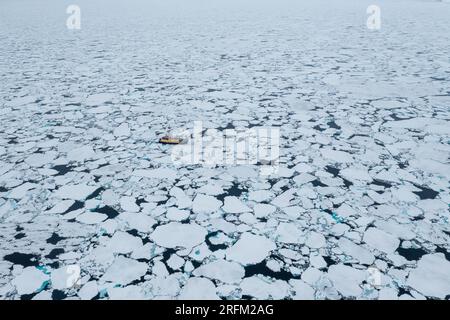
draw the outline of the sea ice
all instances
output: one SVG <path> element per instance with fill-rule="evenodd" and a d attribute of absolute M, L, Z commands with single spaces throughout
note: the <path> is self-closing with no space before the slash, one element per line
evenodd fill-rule
<path fill-rule="evenodd" d="M 232 284 L 238 284 L 244 276 L 245 274 L 244 268 L 239 264 L 235 262 L 231 262 L 221 259 L 217 260 L 201 266 L 194 271 L 193 274 L 200 277 L 201 276 L 221 281 L 222 282 Z"/>
<path fill-rule="evenodd" d="M 205 214 L 212 213 L 216 212 L 222 206 L 222 202 L 214 197 L 208 195 L 198 194 L 195 198 L 193 202 L 193 209 L 194 213 L 201 214 L 201 213 Z"/>
<path fill-rule="evenodd" d="M 120 198 L 120 202 L 121 208 L 125 211 L 133 212 L 137 212 L 141 209 L 140 208 L 136 203 L 136 198 L 131 196 L 127 196 Z"/>
<path fill-rule="evenodd" d="M 162 168 L 150 169 L 142 169 L 134 170 L 133 172 L 133 176 L 155 179 L 164 180 L 173 180 L 177 178 L 177 173 L 175 170 L 168 168 L 160 167 Z"/>
<path fill-rule="evenodd" d="M 125 212 L 120 214 L 119 219 L 125 221 L 129 227 L 130 229 L 134 229 L 140 232 L 147 233 L 151 232 L 153 227 L 156 223 L 155 219 L 143 213 L 139 212 Z"/>
<path fill-rule="evenodd" d="M 143 276 L 144 276 L 148 269 L 147 263 L 141 262 L 121 256 L 118 256 L 114 261 L 112 265 L 108 268 L 104 274 L 101 279 L 102 281 L 111 282 L 115 284 L 122 285 L 124 286 L 136 280 L 138 280 Z"/>
<path fill-rule="evenodd" d="M 160 246 L 167 248 L 175 248 L 179 247 L 189 249 L 191 249 L 195 246 L 202 243 L 205 239 L 207 233 L 205 228 L 195 223 L 184 224 L 177 222 L 170 222 L 170 223 L 156 227 L 155 231 L 149 236 L 154 242 Z"/>
<path fill-rule="evenodd" d="M 173 207 L 171 207 L 167 209 L 166 217 L 170 220 L 176 221 L 180 221 L 184 220 L 188 218 L 190 214 L 190 211 L 186 210 L 181 210 L 177 208 Z"/>
<path fill-rule="evenodd" d="M 282 243 L 293 244 L 303 244 L 305 241 L 304 236 L 304 232 L 302 232 L 296 225 L 291 222 L 289 223 L 280 223 L 277 228 L 275 232 L 277 241 Z"/>
<path fill-rule="evenodd" d="M 117 231 L 106 244 L 106 247 L 110 249 L 113 253 L 120 253 L 124 254 L 132 252 L 136 248 L 142 246 L 142 240 L 138 237 L 136 237 L 126 232 Z"/>
<path fill-rule="evenodd" d="M 49 210 L 46 212 L 49 214 L 61 214 L 67 211 L 75 202 L 76 201 L 70 200 L 64 200 L 59 202 L 55 205 Z"/>
<path fill-rule="evenodd" d="M 13 279 L 11 283 L 16 289 L 19 295 L 31 294 L 36 292 L 40 289 L 42 289 L 45 282 L 49 280 L 49 276 L 42 271 L 33 266 L 31 266 L 23 269 L 21 273 Z"/>
<path fill-rule="evenodd" d="M 446 260 L 442 254 L 427 254 L 422 257 L 418 263 L 416 268 L 410 271 L 406 284 L 428 297 L 443 299 L 450 294 L 450 262 Z"/>
<path fill-rule="evenodd" d="M 448 40 L 441 34 L 450 34 L 447 3 L 440 1 L 414 1 L 405 16 L 403 1 L 389 1 L 388 14 L 402 19 L 389 19 L 389 38 L 382 30 L 361 36 L 361 19 L 353 19 L 358 0 L 299 0 L 288 3 L 253 1 L 258 14 L 246 16 L 247 23 L 239 24 L 248 1 L 202 1 L 200 11 L 193 1 L 178 1 L 181 14 L 158 6 L 146 11 L 144 5 L 110 6 L 88 24 L 97 32 L 80 32 L 76 38 L 78 50 L 71 50 L 73 32 L 53 32 L 66 26 L 38 23 L 49 19 L 55 8 L 53 1 L 40 1 L 39 19 L 19 1 L 0 1 L 0 19 L 9 28 L 0 28 L 0 62 L 3 67 L 0 80 L 0 122 L 0 249 L 0 299 L 51 299 L 63 294 L 69 299 L 129 299 L 219 298 L 329 299 L 446 299 L 450 294 L 448 278 L 450 176 L 449 137 Z M 179 134 L 188 137 L 203 133 L 202 146 L 215 145 L 219 161 L 225 155 L 227 163 L 212 163 L 207 150 L 191 163 L 173 163 L 173 152 L 179 147 L 157 143 L 162 134 Z M 255 144 L 248 129 L 260 131 L 260 127 L 280 130 L 268 140 L 272 153 L 258 141 L 258 156 L 247 160 Z M 64 266 L 75 264 L 82 266 L 82 287 L 64 288 Z M 364 276 L 370 266 L 380 269 L 382 285 L 374 287 Z M 130 22 L 145 11 L 151 15 L 139 22 L 143 28 L 133 28 Z M 227 139 L 211 141 L 213 128 Z M 196 120 L 202 120 L 202 131 L 191 131 Z M 291 28 L 304 42 L 300 45 L 292 40 Z M 324 9 L 330 23 L 319 23 Z M 234 141 L 249 151 L 233 150 Z M 101 28 L 113 20 L 116 28 Z M 47 44 L 44 58 L 41 43 Z M 163 16 L 170 24 L 157 21 Z M 195 151 L 188 142 L 185 150 Z M 23 19 L 9 13 L 18 11 Z M 37 42 L 35 28 L 41 31 Z M 122 19 L 113 19 L 119 11 Z"/>
<path fill-rule="evenodd" d="M 95 186 L 91 186 L 83 184 L 79 184 L 77 185 L 65 185 L 61 187 L 55 192 L 55 196 L 60 198 L 63 199 L 68 199 L 77 200 L 81 201 L 84 200 L 98 188 Z"/>
<path fill-rule="evenodd" d="M 90 212 L 88 211 L 77 216 L 76 219 L 78 221 L 85 224 L 98 224 L 103 221 L 107 219 L 108 217 L 107 215 L 95 212 Z"/>
<path fill-rule="evenodd" d="M 279 280 L 271 281 L 266 278 L 256 276 L 252 276 L 243 280 L 240 286 L 243 295 L 248 295 L 256 298 L 257 299 L 273 299 L 278 300 L 286 298 L 289 294 L 290 287 L 285 281 Z"/>
<path fill-rule="evenodd" d="M 371 265 L 375 260 L 375 256 L 368 250 L 360 245 L 358 245 L 346 238 L 343 237 L 339 239 L 338 244 L 338 248 L 344 252 L 345 254 L 350 256 L 354 258 L 360 262 L 362 264 Z"/>
<path fill-rule="evenodd" d="M 167 265 L 173 270 L 179 270 L 184 265 L 185 261 L 184 259 L 174 254 L 167 260 Z"/>
<path fill-rule="evenodd" d="M 249 212 L 252 210 L 251 209 L 240 201 L 239 198 L 233 196 L 229 196 L 224 198 L 224 205 L 222 208 L 225 212 L 230 213 L 240 213 Z"/>
<path fill-rule="evenodd" d="M 255 264 L 263 261 L 276 246 L 274 242 L 265 237 L 246 232 L 247 233 L 242 234 L 238 241 L 230 248 L 226 251 L 226 257 L 231 260 L 236 261 L 244 265 Z"/>
<path fill-rule="evenodd" d="M 330 266 L 327 274 L 328 278 L 332 281 L 336 289 L 343 295 L 349 297 L 358 297 L 362 294 L 362 290 L 361 283 L 365 280 L 367 276 L 365 272 L 342 264 Z"/>
<path fill-rule="evenodd" d="M 400 243 L 400 240 L 394 236 L 377 228 L 370 228 L 365 231 L 363 239 L 365 243 L 376 249 L 389 254 L 394 252 L 398 247 Z"/>
<path fill-rule="evenodd" d="M 130 286 L 122 287 L 116 287 L 108 288 L 107 292 L 110 300 L 142 300 L 146 297 L 145 296 L 141 287 L 136 285 L 128 285 Z"/>
<path fill-rule="evenodd" d="M 178 299 L 183 300 L 218 300 L 219 298 L 217 295 L 217 290 L 215 286 L 211 280 L 204 278 L 193 277 L 188 279 L 187 283 L 183 287 Z"/>
<path fill-rule="evenodd" d="M 77 293 L 80 298 L 84 300 L 90 300 L 95 297 L 98 293 L 99 289 L 96 281 L 89 281 L 81 287 L 81 288 Z"/>
<path fill-rule="evenodd" d="M 309 285 L 303 281 L 298 279 L 293 279 L 289 281 L 289 284 L 293 287 L 295 294 L 293 297 L 294 300 L 314 300 L 315 296 L 315 290 Z"/>
<path fill-rule="evenodd" d="M 115 128 L 113 134 L 117 137 L 124 137 L 129 136 L 131 132 L 129 127 L 128 124 L 124 123 Z"/>
<path fill-rule="evenodd" d="M 87 160 L 87 159 L 91 159 L 96 157 L 96 153 L 95 152 L 91 146 L 84 146 L 71 150 L 67 153 L 67 160 L 70 161 L 77 161 L 81 162 Z"/>
<path fill-rule="evenodd" d="M 255 216 L 258 218 L 264 218 L 270 215 L 275 212 L 276 208 L 274 206 L 267 204 L 256 204 L 253 209 L 254 211 Z"/>
<path fill-rule="evenodd" d="M 307 236 L 305 244 L 309 247 L 311 248 L 315 248 L 315 249 L 324 247 L 326 244 L 326 240 L 324 236 L 318 232 L 312 231 Z"/>

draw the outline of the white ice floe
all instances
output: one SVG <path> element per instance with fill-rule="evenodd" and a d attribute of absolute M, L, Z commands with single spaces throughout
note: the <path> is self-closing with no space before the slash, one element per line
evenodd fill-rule
<path fill-rule="evenodd" d="M 142 240 L 138 237 L 136 237 L 126 232 L 117 231 L 106 244 L 106 247 L 115 253 L 122 253 L 124 254 L 132 252 L 136 248 L 142 246 Z"/>
<path fill-rule="evenodd" d="M 265 190 L 255 190 L 257 191 L 253 191 L 249 192 L 248 196 L 248 200 L 257 202 L 261 202 L 270 200 L 273 196 L 273 194 L 271 191 Z"/>
<path fill-rule="evenodd" d="M 32 300 L 45 300 L 52 300 L 52 294 L 48 291 L 41 291 L 32 298 Z"/>
<path fill-rule="evenodd" d="M 222 206 L 222 202 L 214 197 L 208 195 L 198 194 L 195 198 L 193 202 L 193 212 L 199 214 L 203 213 L 204 214 L 213 213 L 217 211 Z"/>
<path fill-rule="evenodd" d="M 274 206 L 267 204 L 256 204 L 253 209 L 254 213 L 257 218 L 264 218 L 270 215 L 276 211 L 276 209 Z"/>
<path fill-rule="evenodd" d="M 23 269 L 21 273 L 13 279 L 11 283 L 16 289 L 19 295 L 31 294 L 37 292 L 44 287 L 45 283 L 49 280 L 49 276 L 42 271 L 33 266 L 31 266 Z"/>
<path fill-rule="evenodd" d="M 121 208 L 125 211 L 133 212 L 137 212 L 141 209 L 140 208 L 136 203 L 136 198 L 131 196 L 125 196 L 120 198 L 120 202 Z"/>
<path fill-rule="evenodd" d="M 388 20 L 392 31 L 408 27 L 408 32 L 392 32 L 388 44 L 380 40 L 384 32 L 361 35 L 361 19 L 353 19 L 359 1 L 291 1 L 286 6 L 275 1 L 252 1 L 260 14 L 250 15 L 244 28 L 239 28 L 241 2 L 219 1 L 178 1 L 181 12 L 187 7 L 192 14 L 172 17 L 173 23 L 158 23 L 152 18 L 139 20 L 142 28 L 133 28 L 131 21 L 145 10 L 145 5 L 110 6 L 88 24 L 97 32 L 80 32 L 76 38 L 78 50 L 71 50 L 73 32 L 61 32 L 55 38 L 49 24 L 40 24 L 39 42 L 30 23 L 36 20 L 34 10 L 27 10 L 25 1 L 0 1 L 3 12 L 20 12 L 22 19 L 13 14 L 0 15 L 7 28 L 0 29 L 0 63 L 3 67 L 0 79 L 0 248 L 0 299 L 52 299 L 62 290 L 68 299 L 172 299 L 180 297 L 238 299 L 247 297 L 259 299 L 402 299 L 447 298 L 449 294 L 448 275 L 450 179 L 450 113 L 448 39 L 441 35 L 450 33 L 447 5 L 439 1 L 414 1 L 406 16 L 400 4 L 389 5 L 389 15 L 402 18 Z M 81 265 L 82 287 L 64 288 L 64 265 Z M 39 1 L 39 19 L 50 19 L 57 1 Z M 360 279 L 370 266 L 381 270 L 381 286 Z M 161 145 L 157 139 L 166 134 L 189 138 L 185 145 Z M 199 152 L 186 163 L 174 162 L 174 155 L 179 147 L 186 151 Z M 308 40 L 301 45 L 289 40 L 291 29 Z M 101 27 L 120 10 L 113 29 Z M 326 2 L 329 23 L 318 22 Z M 152 15 L 160 17 L 162 7 L 150 5 Z M 170 35 L 177 34 L 181 20 L 184 33 L 174 41 Z M 214 11 L 214 19 L 198 19 L 208 11 Z M 46 43 L 46 58 L 39 54 L 41 43 Z M 279 25 L 282 16 L 282 29 L 273 31 L 270 26 Z M 218 130 L 218 141 L 212 141 L 212 131 Z M 208 34 L 198 31 L 199 21 Z M 91 9 L 102 8 L 91 0 Z M 267 132 L 271 141 L 262 141 Z M 181 62 L 184 51 L 190 55 Z M 426 55 L 417 48 L 427 48 Z"/>
<path fill-rule="evenodd" d="M 190 213 L 190 211 L 188 210 L 180 210 L 179 208 L 171 207 L 167 209 L 166 216 L 169 220 L 177 221 L 181 221 L 186 219 L 189 217 Z"/>
<path fill-rule="evenodd" d="M 402 224 L 395 221 L 397 220 L 393 219 L 390 219 L 388 220 L 379 220 L 375 222 L 375 226 L 386 232 L 399 238 L 400 239 L 406 240 L 410 240 L 414 239 L 417 235 L 413 230 L 413 226 L 411 224 L 407 223 Z"/>
<path fill-rule="evenodd" d="M 279 207 L 286 207 L 290 206 L 290 202 L 294 197 L 295 191 L 294 189 L 290 189 L 279 195 L 274 199 L 271 202 L 272 205 Z"/>
<path fill-rule="evenodd" d="M 363 239 L 365 243 L 374 248 L 385 253 L 393 253 L 398 247 L 401 241 L 396 237 L 384 231 L 377 228 L 370 228 L 365 231 Z"/>
<path fill-rule="evenodd" d="M 220 218 L 216 218 L 218 219 L 214 219 L 210 220 L 210 223 L 213 228 L 219 230 L 223 231 L 225 234 L 229 234 L 237 231 L 236 225 L 225 220 Z"/>
<path fill-rule="evenodd" d="M 155 231 L 149 236 L 154 242 L 160 246 L 167 248 L 176 248 L 178 247 L 183 248 L 190 249 L 197 245 L 202 243 L 205 239 L 207 232 L 205 228 L 195 223 L 184 224 L 176 222 L 170 222 L 170 223 L 156 227 Z"/>
<path fill-rule="evenodd" d="M 368 172 L 367 169 L 363 168 L 357 168 L 351 167 L 353 168 L 347 168 L 342 170 L 341 173 L 342 177 L 350 181 L 355 182 L 357 181 L 368 182 L 372 181 L 372 178 Z"/>
<path fill-rule="evenodd" d="M 96 153 L 95 152 L 91 146 L 84 146 L 70 150 L 67 154 L 67 160 L 70 161 L 80 161 L 80 162 L 84 161 L 88 159 L 91 159 L 96 157 Z"/>
<path fill-rule="evenodd" d="M 378 299 L 381 300 L 397 300 L 398 298 L 398 293 L 397 289 L 389 287 L 384 287 L 379 290 L 379 294 Z"/>
<path fill-rule="evenodd" d="M 192 205 L 192 201 L 190 197 L 186 195 L 186 194 L 181 188 L 175 187 L 170 190 L 170 195 L 176 198 L 177 201 L 176 206 L 180 209 L 190 208 Z"/>
<path fill-rule="evenodd" d="M 324 276 L 324 272 L 321 271 L 314 267 L 311 266 L 305 270 L 301 275 L 301 280 L 302 280 L 310 285 L 314 286 L 319 279 Z"/>
<path fill-rule="evenodd" d="M 34 183 L 26 182 L 25 183 L 11 190 L 12 191 L 8 194 L 8 198 L 15 199 L 20 199 L 24 198 L 28 191 L 36 188 L 38 185 Z"/>
<path fill-rule="evenodd" d="M 29 166 L 34 167 L 41 167 L 52 162 L 56 157 L 56 153 L 51 152 L 53 153 L 36 153 L 29 156 L 24 160 Z"/>
<path fill-rule="evenodd" d="M 57 269 L 52 270 L 51 273 L 51 282 L 52 288 L 60 290 L 64 290 L 72 288 L 80 279 L 79 280 L 79 275 L 76 274 L 76 269 L 72 268 L 69 266 L 64 266 Z"/>
<path fill-rule="evenodd" d="M 107 292 L 110 300 L 141 300 L 145 298 L 145 295 L 142 288 L 140 286 L 134 285 L 128 285 L 130 286 L 122 287 L 116 287 L 108 288 Z"/>
<path fill-rule="evenodd" d="M 298 279 L 293 279 L 289 281 L 290 286 L 291 285 L 294 290 L 295 294 L 293 297 L 294 300 L 313 300 L 315 297 L 315 290 L 309 285 L 303 281 Z"/>
<path fill-rule="evenodd" d="M 341 264 L 335 265 L 330 265 L 327 275 L 328 277 L 333 283 L 338 292 L 347 297 L 359 297 L 362 293 L 362 289 L 361 285 L 364 280 L 366 280 L 367 276 L 366 272 Z"/>
<path fill-rule="evenodd" d="M 129 127 L 127 123 L 123 123 L 116 128 L 115 128 L 113 132 L 114 136 L 119 137 L 125 137 L 129 136 L 131 132 Z"/>
<path fill-rule="evenodd" d="M 353 162 L 353 156 L 350 154 L 346 152 L 337 150 L 327 149 L 321 149 L 321 155 L 332 162 L 346 163 L 350 163 Z"/>
<path fill-rule="evenodd" d="M 403 187 L 397 187 L 399 188 L 391 189 L 392 194 L 394 198 L 404 202 L 414 202 L 418 200 L 419 198 L 418 196 L 413 193 L 410 189 Z"/>
<path fill-rule="evenodd" d="M 418 201 L 417 206 L 423 210 L 427 212 L 440 212 L 438 211 L 446 212 L 444 211 L 448 209 L 448 204 L 438 199 L 424 199 L 426 200 L 422 200 Z"/>
<path fill-rule="evenodd" d="M 54 193 L 56 197 L 63 199 L 68 199 L 77 200 L 81 201 L 84 200 L 96 190 L 97 188 L 96 186 L 92 186 L 84 184 L 80 184 L 76 185 L 65 185 L 61 187 L 57 190 Z"/>
<path fill-rule="evenodd" d="M 320 255 L 311 255 L 310 258 L 310 265 L 318 269 L 322 269 L 326 267 L 327 265 L 327 264 L 324 258 Z"/>
<path fill-rule="evenodd" d="M 303 244 L 305 241 L 304 232 L 294 224 L 292 222 L 290 223 L 280 223 L 277 228 L 275 232 L 277 241 L 282 243 L 293 244 Z"/>
<path fill-rule="evenodd" d="M 167 261 L 167 265 L 173 270 L 179 270 L 184 265 L 185 261 L 185 260 L 177 255 L 174 254 L 173 253 Z"/>
<path fill-rule="evenodd" d="M 189 278 L 187 282 L 182 289 L 178 299 L 183 300 L 218 300 L 219 298 L 217 294 L 217 290 L 213 282 L 209 279 L 196 277 L 191 277 L 193 278 Z"/>
<path fill-rule="evenodd" d="M 143 276 L 144 276 L 148 269 L 147 263 L 139 262 L 133 259 L 130 259 L 122 256 L 118 256 L 114 261 L 112 265 L 109 267 L 101 278 L 101 281 L 111 282 L 114 284 L 122 285 L 126 285 L 136 280 L 138 280 Z"/>
<path fill-rule="evenodd" d="M 86 212 L 81 214 L 76 217 L 76 220 L 82 223 L 87 224 L 98 224 L 108 218 L 108 216 L 104 214 L 96 212 L 92 212 L 88 211 Z"/>
<path fill-rule="evenodd" d="M 233 260 L 238 262 L 244 265 L 255 264 L 263 261 L 276 246 L 274 242 L 263 236 L 257 235 L 247 232 L 242 234 L 238 241 L 234 244 L 231 248 L 227 249 L 226 255 L 227 259 Z"/>
<path fill-rule="evenodd" d="M 206 277 L 211 279 L 218 280 L 225 283 L 234 284 L 238 284 L 244 276 L 245 274 L 244 268 L 239 264 L 235 262 L 231 262 L 221 259 L 205 264 L 194 270 L 193 274 L 196 276 Z"/>
<path fill-rule="evenodd" d="M 46 212 L 49 214 L 60 214 L 65 212 L 76 202 L 72 200 L 64 200 L 59 202 L 55 205 L 49 210 Z"/>
<path fill-rule="evenodd" d="M 113 206 L 119 202 L 119 197 L 113 190 L 109 189 L 107 190 L 105 190 L 101 195 L 102 201 L 103 201 L 105 205 L 112 206 Z"/>
<path fill-rule="evenodd" d="M 235 196 L 227 196 L 229 197 L 225 197 L 224 202 L 222 209 L 223 210 L 228 213 L 240 213 L 249 212 L 252 210 L 251 209 Z"/>
<path fill-rule="evenodd" d="M 152 271 L 152 275 L 159 277 L 165 277 L 169 275 L 169 272 L 165 264 L 161 261 L 154 261 L 151 271 Z"/>
<path fill-rule="evenodd" d="M 450 262 L 446 260 L 444 254 L 427 254 L 422 257 L 418 263 L 416 268 L 410 271 L 406 284 L 426 296 L 436 298 L 443 299 L 450 294 Z"/>
<path fill-rule="evenodd" d="M 140 232 L 147 233 L 151 232 L 153 227 L 156 223 L 155 219 L 143 213 L 139 212 L 125 212 L 120 214 L 119 219 L 125 221 L 129 227 L 130 229 L 134 229 Z"/>
<path fill-rule="evenodd" d="M 271 270 L 276 272 L 280 272 L 282 267 L 280 263 L 276 260 L 275 259 L 271 259 L 267 261 L 266 262 L 266 266 Z"/>
<path fill-rule="evenodd" d="M 131 255 L 131 258 L 136 259 L 145 259 L 149 260 L 154 257 L 164 252 L 164 249 L 159 247 L 152 243 L 146 243 L 145 245 L 138 247 L 134 249 Z"/>
<path fill-rule="evenodd" d="M 81 287 L 77 294 L 82 300 L 90 300 L 95 297 L 98 293 L 99 289 L 96 281 L 89 281 Z"/>
<path fill-rule="evenodd" d="M 152 288 L 152 295 L 157 299 L 166 299 L 168 298 L 173 299 L 179 294 L 180 290 L 180 282 L 182 275 L 181 273 L 175 273 L 170 275 L 162 277 L 155 277 L 148 282 Z"/>
<path fill-rule="evenodd" d="M 290 287 L 287 282 L 281 280 L 277 280 L 273 281 L 263 277 L 256 276 L 252 276 L 243 280 L 240 286 L 243 295 L 251 296 L 255 298 L 264 300 L 269 299 L 280 300 L 286 298 L 289 294 Z"/>
<path fill-rule="evenodd" d="M 317 179 L 316 177 L 308 173 L 301 173 L 293 178 L 293 181 L 299 186 L 315 180 Z"/>
<path fill-rule="evenodd" d="M 114 98 L 114 94 L 105 92 L 101 93 L 98 93 L 92 94 L 87 97 L 85 101 L 86 105 L 91 106 L 98 106 L 106 103 L 107 102 L 112 102 L 113 98 Z"/>
<path fill-rule="evenodd" d="M 338 244 L 338 248 L 343 251 L 346 255 L 350 256 L 358 261 L 362 264 L 371 265 L 375 260 L 375 256 L 367 249 L 361 246 L 356 244 L 350 240 L 346 238 L 343 237 L 339 239 Z"/>
<path fill-rule="evenodd" d="M 326 244 L 326 240 L 324 236 L 320 233 L 313 231 L 307 235 L 307 237 L 305 243 L 306 246 L 316 249 L 324 247 Z"/>
<path fill-rule="evenodd" d="M 133 171 L 133 176 L 155 179 L 164 180 L 173 180 L 177 178 L 177 173 L 175 170 L 168 168 L 160 167 L 162 168 L 150 169 L 138 169 Z"/>
<path fill-rule="evenodd" d="M 216 196 L 221 194 L 225 192 L 221 186 L 214 183 L 210 183 L 208 184 L 203 186 L 197 190 L 198 193 L 203 194 L 215 196 Z"/>

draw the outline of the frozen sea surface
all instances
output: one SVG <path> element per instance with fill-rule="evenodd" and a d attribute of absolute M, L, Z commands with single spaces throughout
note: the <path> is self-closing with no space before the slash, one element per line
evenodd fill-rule
<path fill-rule="evenodd" d="M 76 1 L 81 9 L 81 30 L 66 29 L 68 1 L 22 1 L 4 0 L 0 4 L 0 294 L 2 299 L 124 299 L 128 298 L 289 299 L 450 299 L 450 165 L 450 3 L 441 1 L 400 0 L 376 1 L 381 9 L 381 30 L 369 30 L 366 26 L 368 0 L 296 1 Z M 199 119 L 206 128 L 280 127 L 280 169 L 276 175 L 259 176 L 258 167 L 175 165 L 170 159 L 171 148 L 155 142 L 169 130 L 191 127 Z"/>

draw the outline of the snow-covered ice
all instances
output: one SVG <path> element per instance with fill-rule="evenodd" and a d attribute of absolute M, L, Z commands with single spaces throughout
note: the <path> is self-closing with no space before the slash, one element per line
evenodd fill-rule
<path fill-rule="evenodd" d="M 202 243 L 205 239 L 207 233 L 205 228 L 195 223 L 185 224 L 180 223 L 176 222 L 170 222 L 170 223 L 156 227 L 154 231 L 150 236 L 153 241 L 160 246 L 167 248 L 175 248 L 179 247 L 189 249 L 191 249 L 195 246 Z"/>
<path fill-rule="evenodd" d="M 227 251 L 226 255 L 227 259 L 238 262 L 245 265 L 258 263 L 264 260 L 268 256 L 270 252 L 276 248 L 275 243 L 266 237 L 247 232 L 242 234 L 237 242 L 231 247 Z"/>
<path fill-rule="evenodd" d="M 381 30 L 369 30 L 366 25 L 368 0 L 259 0 L 75 1 L 81 10 L 81 30 L 66 29 L 66 7 L 56 1 L 0 1 L 0 190 L 0 299 L 344 299 L 450 299 L 450 90 L 450 5 L 449 1 L 380 0 Z M 205 164 L 184 164 L 173 161 L 172 152 L 177 146 L 157 143 L 164 134 L 179 135 L 192 129 L 195 121 L 202 121 L 202 133 L 218 132 L 229 138 L 254 127 L 279 128 L 279 158 L 262 155 L 255 164 L 213 163 L 213 157 L 222 155 L 204 151 Z M 81 281 L 68 288 L 69 279 L 79 267 Z M 268 163 L 277 165 L 277 171 L 262 171 Z"/>

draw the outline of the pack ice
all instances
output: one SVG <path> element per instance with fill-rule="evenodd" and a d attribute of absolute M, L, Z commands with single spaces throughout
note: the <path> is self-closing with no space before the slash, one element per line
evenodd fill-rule
<path fill-rule="evenodd" d="M 368 30 L 366 7 L 358 0 L 298 0 L 134 1 L 123 3 L 77 0 L 81 13 L 81 30 L 67 29 L 65 8 L 52 1 L 0 1 L 0 41 L 0 299 L 374 299 L 450 299 L 450 125 L 450 40 L 450 3 L 444 1 L 380 0 L 381 30 Z M 279 130 L 279 140 L 270 138 L 269 146 L 279 145 L 279 157 L 258 149 L 258 159 L 246 160 L 243 153 L 229 158 L 233 140 L 248 147 L 265 145 L 251 142 L 247 133 L 260 128 Z M 182 147 L 202 159 L 201 164 L 173 161 L 174 146 L 157 143 L 163 135 L 194 137 L 194 125 L 201 120 L 202 154 L 196 154 L 192 145 Z M 222 140 L 212 140 L 214 131 Z"/>

